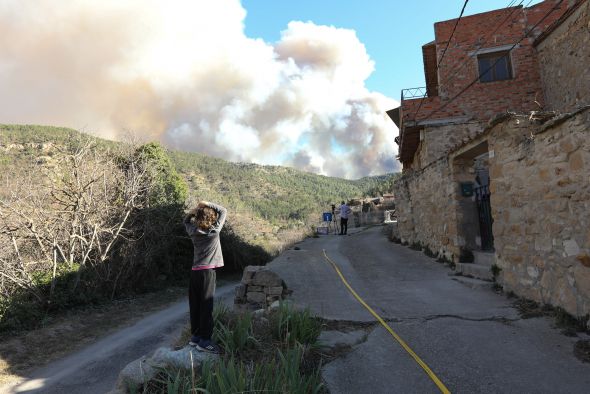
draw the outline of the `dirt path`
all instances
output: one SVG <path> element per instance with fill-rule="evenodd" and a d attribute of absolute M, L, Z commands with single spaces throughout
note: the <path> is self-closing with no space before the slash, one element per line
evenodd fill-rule
<path fill-rule="evenodd" d="M 113 387 L 120 371 L 130 362 L 144 355 L 152 352 L 158 347 L 172 344 L 178 337 L 188 319 L 188 302 L 184 300 L 175 303 L 165 309 L 144 318 L 131 326 L 100 339 L 85 348 L 30 374 L 23 381 L 0 388 L 0 392 L 5 393 L 35 392 L 44 393 L 66 393 L 71 394 L 82 393 L 89 394 L 98 393 L 102 394 L 110 391 Z M 233 295 L 234 284 L 227 284 L 218 288 L 215 296 L 224 301 Z"/>

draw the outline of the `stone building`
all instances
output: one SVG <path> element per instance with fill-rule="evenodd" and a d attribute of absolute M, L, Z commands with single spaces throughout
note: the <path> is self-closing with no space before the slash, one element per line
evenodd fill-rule
<path fill-rule="evenodd" d="M 397 237 L 410 244 L 418 244 L 457 263 L 457 270 L 477 277 L 492 278 L 493 273 L 504 288 L 526 297 L 561 307 L 578 317 L 590 313 L 590 150 L 590 4 L 588 0 L 568 1 L 548 0 L 528 8 L 512 7 L 435 24 L 435 40 L 423 46 L 426 87 L 403 90 L 401 107 L 387 112 L 399 128 L 399 159 L 403 165 L 403 175 L 394 186 L 398 219 Z"/>

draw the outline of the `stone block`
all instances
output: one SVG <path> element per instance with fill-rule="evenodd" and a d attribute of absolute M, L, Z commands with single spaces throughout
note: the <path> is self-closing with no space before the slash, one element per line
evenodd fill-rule
<path fill-rule="evenodd" d="M 264 291 L 264 287 L 263 286 L 249 285 L 247 287 L 247 291 L 250 292 L 262 292 Z"/>
<path fill-rule="evenodd" d="M 264 304 L 266 301 L 266 296 L 264 293 L 260 292 L 248 292 L 247 295 L 247 301 L 253 303 L 260 304 Z"/>
<path fill-rule="evenodd" d="M 283 280 L 276 273 L 268 270 L 260 270 L 256 272 L 252 281 L 252 284 L 260 286 L 274 287 L 275 286 L 281 286 Z"/>
<path fill-rule="evenodd" d="M 281 296 L 279 295 L 268 295 L 266 298 L 266 300 L 268 304 L 272 304 L 272 303 L 281 299 Z"/>
<path fill-rule="evenodd" d="M 283 292 L 283 287 L 281 286 L 275 286 L 273 287 L 266 287 L 265 289 L 265 293 L 269 295 L 281 295 Z"/>
<path fill-rule="evenodd" d="M 576 152 L 571 154 L 569 158 L 569 166 L 571 171 L 579 171 L 583 169 L 584 167 L 584 162 L 581 149 Z"/>
<path fill-rule="evenodd" d="M 241 284 L 235 287 L 235 298 L 244 298 L 246 294 L 246 286 L 247 285 Z"/>
<path fill-rule="evenodd" d="M 577 255 L 580 253 L 580 249 L 576 241 L 572 239 L 568 239 L 570 240 L 565 240 L 563 241 L 564 251 L 566 256 L 572 256 Z"/>
<path fill-rule="evenodd" d="M 242 279 L 242 283 L 245 284 L 250 284 L 252 281 L 255 274 L 260 270 L 264 268 L 264 266 L 248 266 L 244 268 Z"/>

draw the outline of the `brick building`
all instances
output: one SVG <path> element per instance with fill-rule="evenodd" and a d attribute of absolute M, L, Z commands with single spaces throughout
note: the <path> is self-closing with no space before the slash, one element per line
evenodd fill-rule
<path fill-rule="evenodd" d="M 404 169 L 421 166 L 413 160 L 421 140 L 425 140 L 425 127 L 473 121 L 485 123 L 494 115 L 505 112 L 524 112 L 542 109 L 544 101 L 538 64 L 534 46 L 534 38 L 542 33 L 567 10 L 567 1 L 548 0 L 529 8 L 511 7 L 461 18 L 450 43 L 448 41 L 457 19 L 434 23 L 435 40 L 422 46 L 426 87 L 402 90 L 401 107 L 388 112 L 395 119 L 401 133 L 398 139 L 399 157 Z M 476 81 L 471 87 L 463 91 L 472 81 Z M 492 66 L 488 73 L 481 73 Z M 539 20 L 549 13 L 548 17 Z M 527 33 L 529 37 L 522 39 Z"/>
<path fill-rule="evenodd" d="M 458 271 L 472 276 L 496 279 L 507 289 L 536 300 L 564 307 L 568 312 L 580 316 L 590 313 L 590 181 L 590 70 L 590 0 L 547 0 L 530 7 L 511 7 L 434 24 L 435 40 L 422 46 L 426 87 L 402 90 L 401 106 L 387 112 L 399 128 L 399 159 L 403 165 L 403 175 L 394 185 L 398 222 L 395 238 L 405 243 L 418 245 L 456 263 Z"/>

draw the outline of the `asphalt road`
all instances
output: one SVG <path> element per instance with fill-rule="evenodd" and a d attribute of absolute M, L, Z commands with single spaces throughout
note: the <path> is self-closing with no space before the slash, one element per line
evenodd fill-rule
<path fill-rule="evenodd" d="M 162 346 L 169 346 L 177 339 L 188 320 L 188 300 L 176 303 L 165 309 L 149 316 L 129 327 L 103 338 L 91 345 L 43 368 L 34 372 L 19 384 L 0 388 L 0 392 L 12 393 L 85 394 L 103 394 L 112 390 L 120 372 L 128 363 L 141 357 L 150 354 Z M 220 286 L 216 291 L 216 298 L 226 300 L 232 296 L 235 285 Z"/>
<path fill-rule="evenodd" d="M 521 319 L 508 298 L 493 291 L 489 283 L 450 276 L 453 271 L 420 253 L 389 242 L 382 232 L 382 226 L 368 229 L 354 229 L 349 236 L 330 235 L 304 241 L 297 246 L 301 249 L 286 251 L 269 265 L 283 277 L 292 291 L 295 302 L 328 319 L 350 321 L 376 321 L 347 290 L 332 267 L 324 259 L 322 249 L 336 262 L 351 285 L 369 305 L 381 315 L 453 393 L 590 393 L 590 364 L 579 361 L 573 354 L 573 343 L 580 338 L 589 339 L 586 335 L 574 338 L 561 334 L 548 318 Z M 323 376 L 332 393 L 435 393 L 440 391 L 424 372 L 383 327 L 376 325 L 364 342 L 356 346 L 345 357 L 334 360 L 324 367 Z"/>

